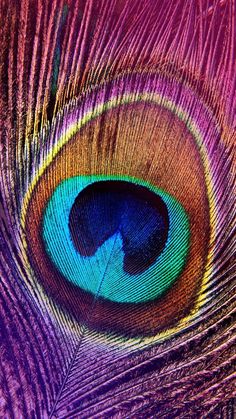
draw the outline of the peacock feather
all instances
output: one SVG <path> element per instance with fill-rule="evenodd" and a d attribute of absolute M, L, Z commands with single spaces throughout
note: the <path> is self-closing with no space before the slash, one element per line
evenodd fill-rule
<path fill-rule="evenodd" d="M 236 52 L 236 1 L 230 0 L 0 0 L 1 47 L 0 78 L 1 152 L 0 156 L 1 272 L 0 312 L 1 354 L 0 417 L 8 418 L 234 418 L 235 409 L 235 235 L 236 217 L 235 194 Z"/>

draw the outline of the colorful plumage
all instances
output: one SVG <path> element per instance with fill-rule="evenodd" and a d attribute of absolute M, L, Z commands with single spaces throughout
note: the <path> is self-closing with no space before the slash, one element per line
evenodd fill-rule
<path fill-rule="evenodd" d="M 2 0 L 0 4 L 1 39 L 0 63 L 1 167 L 0 190 L 1 238 L 1 302 L 0 306 L 1 360 L 0 417 L 21 418 L 134 418 L 232 418 L 235 411 L 235 220 L 236 24 L 236 0 L 154 0 L 21 0 Z"/>

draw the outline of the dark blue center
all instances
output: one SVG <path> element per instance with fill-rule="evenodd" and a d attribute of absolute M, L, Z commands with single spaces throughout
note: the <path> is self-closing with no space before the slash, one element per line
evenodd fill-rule
<path fill-rule="evenodd" d="M 88 257 L 94 255 L 98 248 L 108 239 L 116 233 L 121 235 L 123 243 L 122 249 L 124 253 L 124 269 L 127 273 L 135 275 L 142 273 L 153 264 L 164 248 L 168 236 L 169 220 L 167 208 L 161 197 L 143 186 L 125 181 L 111 180 L 113 181 L 101 181 L 95 182 L 85 188 L 80 192 L 75 200 L 70 212 L 69 221 L 70 234 L 76 248 L 81 255 Z"/>

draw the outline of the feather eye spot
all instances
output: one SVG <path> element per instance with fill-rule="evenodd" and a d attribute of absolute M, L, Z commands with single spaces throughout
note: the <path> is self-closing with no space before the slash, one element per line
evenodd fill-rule
<path fill-rule="evenodd" d="M 34 177 L 24 199 L 21 223 L 26 232 L 28 251 L 31 265 L 37 277 L 51 298 L 78 321 L 100 332 L 109 332 L 132 336 L 156 334 L 178 324 L 186 313 L 191 313 L 202 293 L 209 273 L 208 245 L 214 238 L 214 231 L 208 228 L 214 214 L 214 203 L 212 199 L 213 182 L 210 177 L 210 162 L 204 141 L 205 129 L 210 116 L 202 104 L 197 102 L 188 89 L 181 87 L 181 106 L 174 103 L 179 88 L 178 84 L 153 75 L 147 76 L 137 75 L 127 76 L 103 86 L 72 103 L 56 119 L 54 128 L 50 130 L 48 142 L 52 144 Z M 195 105 L 190 119 L 186 106 L 194 100 Z M 200 125 L 195 123 L 200 112 L 202 117 Z M 212 130 L 217 135 L 217 131 L 212 123 Z"/>

